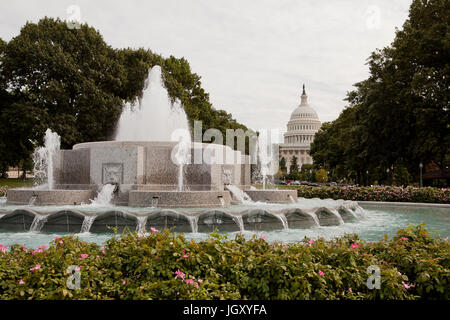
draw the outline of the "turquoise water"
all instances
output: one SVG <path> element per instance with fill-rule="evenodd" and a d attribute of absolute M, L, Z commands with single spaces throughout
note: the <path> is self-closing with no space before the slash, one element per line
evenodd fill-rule
<path fill-rule="evenodd" d="M 409 224 L 415 224 L 426 223 L 426 228 L 430 231 L 435 231 L 443 238 L 450 236 L 450 208 L 412 207 L 381 206 L 375 209 L 365 208 L 366 216 L 361 220 L 337 226 L 327 226 L 315 227 L 308 229 L 295 229 L 255 232 L 247 231 L 242 232 L 246 238 L 250 238 L 255 234 L 260 237 L 262 232 L 269 242 L 278 241 L 287 242 L 285 243 L 299 241 L 306 237 L 314 239 L 321 237 L 327 239 L 331 239 L 342 236 L 346 234 L 358 234 L 361 239 L 367 241 L 376 241 L 381 239 L 386 234 L 390 237 L 394 236 L 398 229 L 406 227 Z M 36 248 L 42 244 L 46 245 L 56 237 L 68 234 L 66 233 L 0 232 L 0 243 L 8 247 L 13 244 L 22 244 L 30 248 Z M 74 235 L 86 241 L 102 244 L 113 236 L 112 234 L 86 233 L 82 233 Z M 185 233 L 187 239 L 194 239 L 198 241 L 206 239 L 209 235 L 205 233 Z M 233 239 L 238 232 L 229 233 L 229 238 Z"/>

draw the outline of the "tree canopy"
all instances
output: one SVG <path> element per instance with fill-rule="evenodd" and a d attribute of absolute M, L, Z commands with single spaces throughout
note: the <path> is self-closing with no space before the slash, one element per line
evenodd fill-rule
<path fill-rule="evenodd" d="M 410 172 L 414 177 L 418 174 L 419 163 L 433 165 L 442 169 L 449 165 L 450 155 L 449 89 L 450 33 L 450 7 L 447 0 L 414 0 L 410 8 L 409 15 L 401 30 L 397 30 L 393 43 L 388 47 L 374 51 L 368 59 L 369 78 L 354 85 L 355 89 L 347 94 L 348 106 L 335 121 L 323 124 L 311 147 L 311 154 L 316 164 L 332 170 L 335 176 L 342 178 L 350 174 L 360 183 L 364 182 L 364 177 L 368 175 L 373 179 L 389 179 L 388 168 L 397 168 L 406 175 Z"/>
<path fill-rule="evenodd" d="M 64 21 L 46 17 L 36 23 L 28 22 L 22 28 L 19 35 L 7 42 L 0 39 L 0 129 L 0 164 L 3 168 L 8 165 L 14 165 L 30 156 L 35 147 L 41 143 L 46 128 L 50 128 L 61 136 L 61 148 L 69 148 L 79 142 L 108 140 L 112 137 L 125 102 L 135 102 L 141 96 L 148 70 L 155 65 L 161 65 L 165 85 L 172 99 L 178 98 L 183 104 L 190 121 L 199 120 L 203 121 L 205 130 L 209 128 L 217 128 L 225 133 L 226 128 L 247 128 L 233 119 L 231 115 L 222 110 L 216 110 L 209 101 L 209 96 L 201 86 L 200 76 L 192 72 L 186 59 L 173 57 L 165 58 L 147 49 L 115 49 L 108 45 L 98 31 L 86 24 L 82 24 L 79 29 L 70 29 Z"/>

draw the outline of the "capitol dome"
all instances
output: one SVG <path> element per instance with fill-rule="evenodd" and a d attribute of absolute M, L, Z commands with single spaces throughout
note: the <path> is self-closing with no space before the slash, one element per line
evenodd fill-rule
<path fill-rule="evenodd" d="M 290 162 L 294 156 L 297 157 L 297 161 L 300 170 L 303 163 L 312 164 L 312 159 L 309 154 L 310 146 L 311 143 L 314 139 L 315 134 L 322 126 L 316 111 L 308 104 L 307 97 L 305 89 L 305 85 L 303 85 L 303 91 L 301 97 L 301 103 L 292 113 L 289 121 L 287 125 L 287 130 L 284 136 L 284 143 L 280 147 L 280 157 L 284 157 L 289 171 Z"/>

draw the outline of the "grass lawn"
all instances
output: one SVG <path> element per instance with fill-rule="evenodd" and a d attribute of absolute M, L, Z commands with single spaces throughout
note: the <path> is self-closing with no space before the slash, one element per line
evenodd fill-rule
<path fill-rule="evenodd" d="M 32 180 L 34 179 L 26 179 L 26 180 L 14 178 L 10 178 L 4 179 L 5 178 L 0 178 L 0 187 L 3 186 L 8 186 L 6 187 L 11 188 L 28 187 L 33 186 L 34 181 Z"/>

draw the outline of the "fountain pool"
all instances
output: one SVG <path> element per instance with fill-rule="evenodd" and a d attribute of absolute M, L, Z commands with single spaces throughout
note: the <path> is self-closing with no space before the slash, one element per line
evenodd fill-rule
<path fill-rule="evenodd" d="M 6 205 L 6 198 L 0 198 L 0 243 L 4 245 L 21 244 L 31 248 L 36 248 L 40 245 L 50 243 L 55 237 L 73 234 L 83 240 L 102 244 L 114 235 L 111 231 L 102 226 L 109 223 L 118 227 L 119 231 L 125 230 L 145 232 L 149 232 L 151 226 L 160 230 L 167 226 L 175 232 L 184 232 L 187 239 L 205 240 L 216 227 L 220 233 L 229 235 L 228 239 L 233 239 L 237 233 L 243 233 L 246 238 L 250 238 L 254 235 L 260 237 L 262 232 L 268 241 L 296 242 L 306 237 L 314 239 L 321 237 L 329 239 L 353 233 L 358 234 L 361 239 L 367 241 L 378 241 L 386 234 L 390 237 L 394 236 L 397 230 L 412 224 L 426 223 L 427 229 L 436 231 L 442 237 L 448 237 L 450 233 L 450 209 L 445 207 L 400 207 L 393 205 L 384 205 L 376 208 L 372 206 L 362 209 L 356 202 L 339 200 L 299 199 L 297 203 L 283 204 L 253 203 L 238 204 L 227 208 L 177 208 L 166 209 L 146 207 L 142 208 L 123 206 L 99 206 L 95 204 L 71 206 L 50 206 L 42 207 Z M 8 216 L 7 212 L 15 212 L 28 229 L 5 227 L 4 218 Z M 49 217 L 41 225 L 40 231 L 30 231 L 34 218 L 25 212 L 32 213 L 34 209 Z M 57 226 L 65 225 L 68 220 L 72 228 L 68 231 L 61 230 Z M 326 210 L 337 211 L 342 221 Z M 284 216 L 287 226 L 283 222 L 279 215 Z"/>

